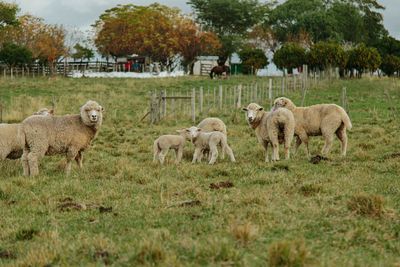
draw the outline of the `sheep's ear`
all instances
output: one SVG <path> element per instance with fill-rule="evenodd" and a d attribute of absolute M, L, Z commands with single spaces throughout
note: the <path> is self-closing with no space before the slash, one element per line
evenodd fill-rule
<path fill-rule="evenodd" d="M 54 115 L 54 109 L 51 109 L 49 112 L 50 115 Z"/>
<path fill-rule="evenodd" d="M 203 130 L 200 128 L 197 129 L 198 133 L 199 132 Z"/>
<path fill-rule="evenodd" d="M 101 111 L 104 112 L 105 111 L 104 107 L 100 106 Z"/>
<path fill-rule="evenodd" d="M 242 111 L 246 111 L 247 113 L 248 109 L 246 108 L 242 108 Z"/>
<path fill-rule="evenodd" d="M 260 111 L 264 110 L 263 109 L 263 107 L 261 107 L 257 110 Z"/>
<path fill-rule="evenodd" d="M 183 129 L 187 131 L 185 132 L 190 132 L 190 130 L 188 129 Z"/>

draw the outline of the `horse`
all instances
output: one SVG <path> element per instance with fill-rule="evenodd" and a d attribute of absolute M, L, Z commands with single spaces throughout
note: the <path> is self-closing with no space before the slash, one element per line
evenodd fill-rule
<path fill-rule="evenodd" d="M 228 76 L 230 72 L 230 68 L 228 66 L 224 65 L 220 66 L 216 66 L 211 69 L 210 73 L 210 77 L 212 80 L 215 76 L 216 74 L 219 78 L 224 72 L 226 76 Z"/>

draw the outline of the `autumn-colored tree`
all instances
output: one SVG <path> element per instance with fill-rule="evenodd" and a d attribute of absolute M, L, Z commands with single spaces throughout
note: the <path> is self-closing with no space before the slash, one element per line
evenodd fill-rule
<path fill-rule="evenodd" d="M 165 65 L 170 64 L 172 57 L 176 55 L 179 51 L 180 46 L 179 35 L 177 31 L 179 21 L 182 19 L 178 9 L 172 8 L 158 4 L 154 4 L 147 6 L 139 6 L 128 4 L 130 5 L 121 5 L 105 11 L 95 23 L 96 35 L 94 42 L 100 53 L 104 56 L 111 56 L 115 57 L 133 54 L 138 54 L 151 57 L 154 61 L 158 61 Z"/>
<path fill-rule="evenodd" d="M 179 41 L 179 52 L 183 59 L 183 65 L 185 66 L 186 70 L 193 74 L 193 69 L 196 58 L 201 55 L 211 55 L 215 53 L 220 49 L 221 45 L 218 38 L 215 33 L 209 32 L 204 32 L 200 30 L 199 26 L 195 24 L 192 20 L 185 18 L 180 22 L 177 30 Z"/>

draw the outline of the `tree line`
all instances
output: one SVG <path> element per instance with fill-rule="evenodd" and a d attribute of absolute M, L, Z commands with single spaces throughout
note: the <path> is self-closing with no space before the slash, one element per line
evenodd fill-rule
<path fill-rule="evenodd" d="M 85 40 L 71 41 L 69 32 L 61 25 L 46 24 L 43 19 L 28 15 L 18 15 L 19 7 L 15 4 L 6 3 L 0 0 L 0 61 L 10 66 L 22 65 L 37 62 L 51 66 L 67 57 L 78 59 L 91 59 L 94 55 L 94 49 L 105 58 L 114 58 L 135 54 L 146 56 L 168 68 L 179 58 L 188 72 L 192 72 L 196 58 L 201 55 L 215 55 L 219 57 L 218 64 L 224 64 L 234 52 L 238 53 L 242 61 L 244 73 L 250 73 L 268 64 L 266 52 L 270 51 L 274 52 L 274 63 L 280 68 L 290 70 L 307 63 L 310 68 L 322 70 L 334 67 L 339 68 L 341 76 L 359 76 L 368 71 L 372 72 L 379 69 L 389 77 L 400 70 L 400 41 L 389 35 L 383 24 L 382 7 L 378 0 L 288 0 L 279 4 L 275 1 L 245 0 L 188 0 L 194 14 L 185 15 L 178 9 L 154 3 L 147 6 L 128 5 L 119 5 L 104 11 L 92 25 L 92 35 Z"/>

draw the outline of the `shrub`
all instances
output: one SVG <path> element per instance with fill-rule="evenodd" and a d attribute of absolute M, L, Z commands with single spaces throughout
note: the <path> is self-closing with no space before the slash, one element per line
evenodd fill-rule
<path fill-rule="evenodd" d="M 308 252 L 306 248 L 303 240 L 299 241 L 282 241 L 271 244 L 269 248 L 269 266 L 274 267 L 284 266 L 287 267 L 296 267 L 305 266 L 308 259 Z"/>
<path fill-rule="evenodd" d="M 365 215 L 375 217 L 379 217 L 383 215 L 384 213 L 384 200 L 382 196 L 376 195 L 370 195 L 363 193 L 364 194 L 359 194 L 354 196 L 349 200 L 347 205 L 349 209 L 357 214 L 361 215 Z"/>

